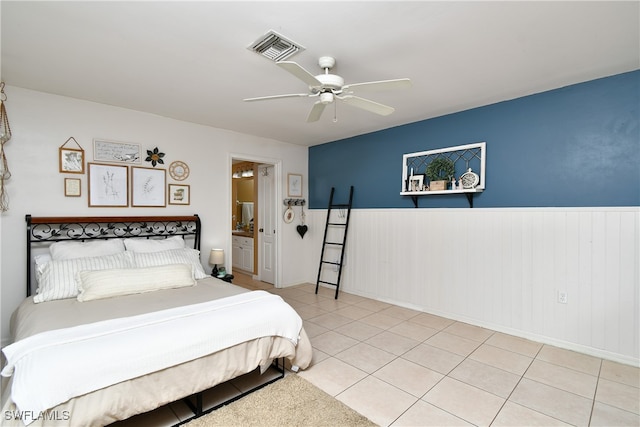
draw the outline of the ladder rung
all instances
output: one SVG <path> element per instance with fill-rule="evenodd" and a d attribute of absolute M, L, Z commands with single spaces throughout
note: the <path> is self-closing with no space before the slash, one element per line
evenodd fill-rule
<path fill-rule="evenodd" d="M 320 261 L 323 263 L 334 265 L 342 265 L 338 262 L 326 261 Z"/>
<path fill-rule="evenodd" d="M 339 226 L 346 226 L 346 223 L 329 223 L 326 225 Z"/>
<path fill-rule="evenodd" d="M 323 283 L 335 286 L 337 286 L 337 283 L 330 282 L 319 280 L 319 283 Z"/>
<path fill-rule="evenodd" d="M 332 245 L 337 245 L 342 246 L 343 244 L 344 243 L 334 242 L 325 242 L 325 244 Z"/>
<path fill-rule="evenodd" d="M 331 206 L 332 208 L 337 207 L 349 207 L 349 204 L 332 204 Z"/>

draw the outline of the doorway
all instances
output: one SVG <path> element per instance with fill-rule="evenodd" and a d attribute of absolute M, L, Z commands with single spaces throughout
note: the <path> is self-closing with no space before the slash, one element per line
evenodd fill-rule
<path fill-rule="evenodd" d="M 281 193 L 280 184 L 280 162 L 273 160 L 241 155 L 231 155 L 231 162 L 231 244 L 231 262 L 233 270 L 251 274 L 252 278 L 279 287 L 280 279 L 279 256 L 280 248 L 278 239 L 277 202 Z M 248 249 L 251 242 L 251 250 Z"/>

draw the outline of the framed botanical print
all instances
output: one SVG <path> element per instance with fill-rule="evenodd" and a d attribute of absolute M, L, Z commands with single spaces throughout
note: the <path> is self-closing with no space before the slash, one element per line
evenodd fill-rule
<path fill-rule="evenodd" d="M 174 184 L 169 184 L 169 205 L 190 205 L 190 185 Z"/>
<path fill-rule="evenodd" d="M 302 197 L 302 175 L 296 174 L 288 174 L 287 192 L 289 197 Z"/>
<path fill-rule="evenodd" d="M 84 151 L 78 142 L 71 136 L 59 149 L 59 173 L 71 173 L 84 174 L 85 170 L 84 166 L 85 164 L 85 156 Z M 67 145 L 71 141 L 75 143 L 78 148 L 68 148 Z"/>
<path fill-rule="evenodd" d="M 166 207 L 166 169 L 161 169 L 138 167 L 132 167 L 132 206 L 137 207 Z"/>
<path fill-rule="evenodd" d="M 100 164 L 96 163 L 88 163 L 89 199 L 88 203 L 90 207 L 128 207 L 128 167 L 126 166 Z"/>
<path fill-rule="evenodd" d="M 78 178 L 65 178 L 64 185 L 65 197 L 81 197 L 81 180 Z"/>

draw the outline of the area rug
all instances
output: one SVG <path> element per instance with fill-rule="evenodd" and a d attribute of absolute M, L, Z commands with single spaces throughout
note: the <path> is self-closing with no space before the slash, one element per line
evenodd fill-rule
<path fill-rule="evenodd" d="M 184 425 L 190 427 L 235 426 L 376 426 L 376 424 L 302 378 L 294 374 L 289 374 L 284 378 L 239 400 L 190 422 Z"/>

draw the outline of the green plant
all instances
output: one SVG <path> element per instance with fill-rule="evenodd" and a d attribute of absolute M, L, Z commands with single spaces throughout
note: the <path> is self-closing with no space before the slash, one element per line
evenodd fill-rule
<path fill-rule="evenodd" d="M 455 169 L 453 161 L 450 159 L 442 157 L 438 157 L 429 163 L 427 166 L 425 174 L 430 181 L 449 180 L 455 175 Z"/>

